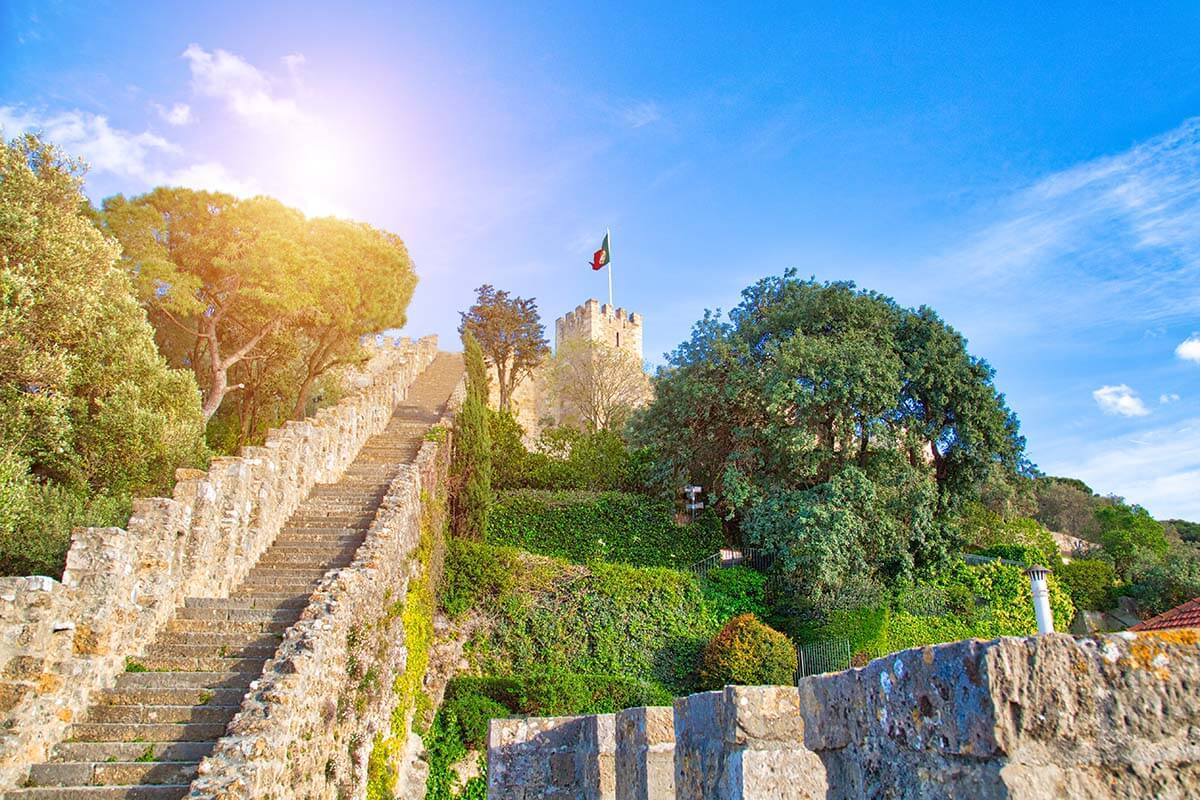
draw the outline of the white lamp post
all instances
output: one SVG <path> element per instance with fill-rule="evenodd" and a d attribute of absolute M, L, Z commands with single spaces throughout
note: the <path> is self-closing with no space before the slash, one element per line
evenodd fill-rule
<path fill-rule="evenodd" d="M 1029 577 L 1030 581 L 1038 632 L 1040 635 L 1054 632 L 1052 611 L 1050 606 L 1048 585 L 1046 579 L 1050 572 L 1047 568 L 1038 565 L 1034 565 L 1026 570 L 1025 574 Z"/>

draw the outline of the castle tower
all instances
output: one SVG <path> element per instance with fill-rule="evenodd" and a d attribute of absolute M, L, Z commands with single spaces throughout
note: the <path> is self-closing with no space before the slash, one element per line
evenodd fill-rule
<path fill-rule="evenodd" d="M 643 358 L 643 320 L 640 314 L 629 312 L 622 308 L 614 308 L 608 304 L 601 304 L 598 300 L 588 299 L 585 303 L 555 321 L 556 338 L 555 343 L 556 351 L 568 340 L 581 338 L 594 342 L 601 342 L 635 355 L 640 365 Z"/>

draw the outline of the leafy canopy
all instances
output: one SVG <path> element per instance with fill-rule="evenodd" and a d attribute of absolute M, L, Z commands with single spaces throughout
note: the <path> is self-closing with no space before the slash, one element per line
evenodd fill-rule
<path fill-rule="evenodd" d="M 0 463 L 0 541 L 5 569 L 56 570 L 71 525 L 101 521 L 87 511 L 94 503 L 169 490 L 176 467 L 202 463 L 205 457 L 198 389 L 189 372 L 169 368 L 156 349 L 153 332 L 132 291 L 129 278 L 116 264 L 120 248 L 93 225 L 81 186 L 82 168 L 51 146 L 31 136 L 0 145 Z M 54 537 L 55 545 L 43 549 L 42 537 Z"/>
<path fill-rule="evenodd" d="M 512 393 L 516 385 L 545 359 L 550 351 L 535 299 L 516 297 L 504 290 L 498 290 L 489 284 L 478 287 L 476 302 L 465 312 L 461 312 L 460 334 L 471 333 L 478 342 L 489 365 L 497 371 L 500 410 L 509 411 Z"/>
<path fill-rule="evenodd" d="M 1023 468 L 1023 443 L 1016 420 L 993 385 L 991 367 L 967 353 L 965 340 L 928 308 L 904 309 L 887 297 L 848 284 L 801 280 L 792 271 L 752 284 L 727 319 L 707 311 L 688 340 L 675 350 L 655 380 L 656 401 L 634 420 L 635 439 L 655 450 L 661 488 L 674 492 L 687 481 L 702 484 L 728 518 L 742 520 L 749 539 L 774 553 L 782 567 L 813 592 L 833 588 L 855 573 L 887 581 L 944 558 L 954 545 L 949 511 L 973 494 L 997 463 L 1011 472 Z"/>

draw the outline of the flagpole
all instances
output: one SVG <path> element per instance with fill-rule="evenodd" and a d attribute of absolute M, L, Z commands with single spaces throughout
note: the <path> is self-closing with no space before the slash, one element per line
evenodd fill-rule
<path fill-rule="evenodd" d="M 615 307 L 613 303 L 612 274 L 611 243 L 611 235 L 610 230 L 606 227 L 606 237 L 609 247 L 608 279 L 609 297 L 609 305 L 611 310 L 615 311 Z"/>

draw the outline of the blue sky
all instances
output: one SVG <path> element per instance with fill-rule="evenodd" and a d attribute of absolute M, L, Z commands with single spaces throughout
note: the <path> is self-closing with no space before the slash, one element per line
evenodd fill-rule
<path fill-rule="evenodd" d="M 1155 516 L 1200 519 L 1200 42 L 1200 6 L 1189 4 L 896 4 L 820 3 L 723 6 L 618 4 L 398 4 L 83 3 L 6 1 L 0 8 L 0 123 L 6 135 L 37 127 L 92 164 L 87 190 L 95 198 L 170 183 L 274 195 L 307 211 L 357 217 L 403 235 L 423 277 L 410 311 L 409 333 L 437 332 L 452 344 L 459 311 L 482 281 L 538 298 L 547 322 L 591 296 L 605 297 L 604 276 L 585 267 L 605 228 L 612 227 L 616 302 L 646 315 L 646 356 L 653 362 L 683 339 L 705 307 L 731 307 L 744 285 L 790 266 L 822 279 L 850 279 L 909 304 L 935 306 L 997 370 L 997 382 L 1022 420 L 1032 460 L 1049 473 L 1071 475 L 1148 507 Z"/>

